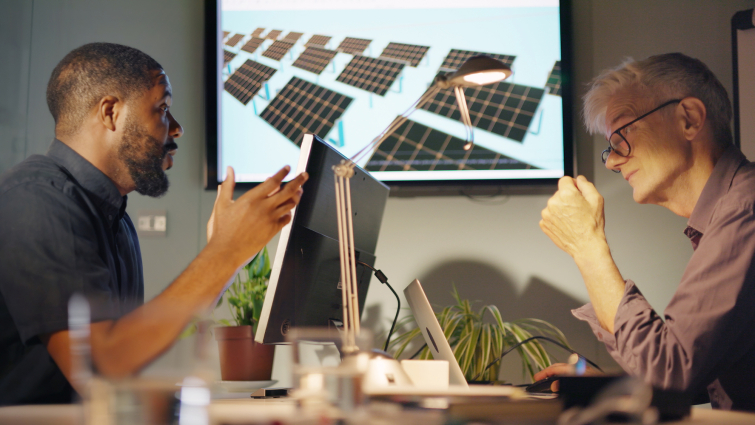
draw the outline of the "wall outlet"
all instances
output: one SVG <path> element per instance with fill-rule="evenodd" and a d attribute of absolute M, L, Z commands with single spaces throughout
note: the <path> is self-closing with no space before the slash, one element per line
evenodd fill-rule
<path fill-rule="evenodd" d="M 167 217 L 166 210 L 139 210 L 137 218 L 137 234 L 141 236 L 158 236 L 165 237 L 167 233 Z"/>

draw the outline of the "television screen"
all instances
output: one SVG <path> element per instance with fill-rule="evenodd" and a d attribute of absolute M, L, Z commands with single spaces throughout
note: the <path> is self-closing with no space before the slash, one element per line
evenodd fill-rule
<path fill-rule="evenodd" d="M 552 184 L 558 178 L 572 173 L 571 127 L 568 111 L 568 61 L 563 12 L 558 0 L 403 0 L 399 1 L 353 0 L 220 0 L 208 25 L 208 45 L 217 61 L 208 74 L 209 101 L 207 187 L 213 187 L 224 179 L 226 166 L 234 166 L 238 182 L 258 184 L 285 164 L 296 164 L 304 134 L 314 133 L 338 149 L 346 157 L 354 156 L 408 109 L 430 88 L 437 74 L 451 74 L 469 57 L 483 54 L 497 59 L 510 66 L 514 75 L 502 82 L 464 90 L 474 131 L 474 148 L 463 150 L 467 136 L 452 89 L 442 90 L 419 107 L 375 149 L 368 152 L 357 164 L 393 187 L 419 185 Z"/>

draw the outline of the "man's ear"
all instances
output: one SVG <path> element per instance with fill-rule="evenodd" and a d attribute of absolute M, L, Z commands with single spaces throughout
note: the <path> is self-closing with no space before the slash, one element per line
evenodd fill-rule
<path fill-rule="evenodd" d="M 110 95 L 104 97 L 98 102 L 96 114 L 98 122 L 99 122 L 107 129 L 111 131 L 116 131 L 119 117 L 123 114 L 124 104 L 118 97 Z"/>
<path fill-rule="evenodd" d="M 701 100 L 693 97 L 687 97 L 680 102 L 682 123 L 682 131 L 687 140 L 693 140 L 699 133 L 702 129 L 707 117 L 707 109 Z"/>

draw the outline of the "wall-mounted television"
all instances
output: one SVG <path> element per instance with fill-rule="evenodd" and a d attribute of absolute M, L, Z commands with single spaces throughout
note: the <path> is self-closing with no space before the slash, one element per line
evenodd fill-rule
<path fill-rule="evenodd" d="M 240 186 L 254 186 L 286 164 L 296 164 L 304 134 L 315 133 L 349 158 L 369 143 L 428 90 L 437 74 L 454 72 L 468 57 L 485 54 L 510 65 L 514 74 L 506 81 L 465 91 L 474 130 L 475 146 L 464 151 L 466 136 L 452 89 L 443 90 L 420 107 L 378 147 L 357 164 L 391 187 L 392 194 L 432 193 L 460 188 L 517 188 L 550 187 L 562 176 L 574 174 L 571 110 L 569 4 L 562 0 L 468 0 L 463 2 L 443 0 L 207 0 L 206 33 L 207 80 L 207 117 L 206 188 L 211 189 L 224 179 L 226 166 L 233 166 Z"/>

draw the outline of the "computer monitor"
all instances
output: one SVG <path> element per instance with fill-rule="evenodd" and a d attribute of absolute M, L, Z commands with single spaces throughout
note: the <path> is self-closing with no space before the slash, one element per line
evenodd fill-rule
<path fill-rule="evenodd" d="M 329 327 L 342 322 L 343 314 L 338 236 L 333 166 L 346 158 L 317 135 L 307 134 L 303 139 L 297 174 L 306 170 L 310 177 L 303 187 L 304 193 L 290 223 L 283 228 L 274 260 L 268 288 L 255 337 L 256 342 L 269 344 L 285 342 L 287 331 L 293 327 Z M 378 236 L 389 191 L 388 187 L 357 166 L 354 170 L 356 175 L 350 179 L 353 218 L 355 255 L 357 260 L 373 266 Z M 372 273 L 367 267 L 358 264 L 357 271 L 359 306 L 361 316 Z"/>

